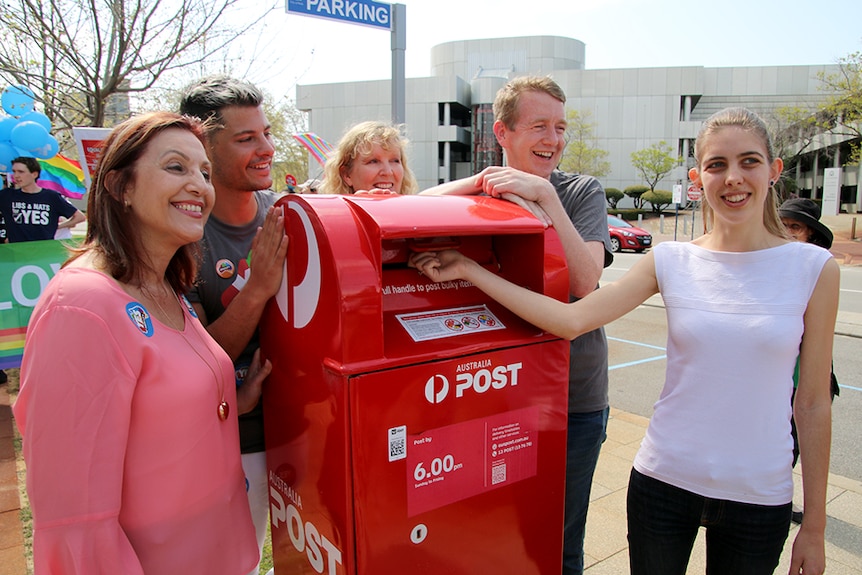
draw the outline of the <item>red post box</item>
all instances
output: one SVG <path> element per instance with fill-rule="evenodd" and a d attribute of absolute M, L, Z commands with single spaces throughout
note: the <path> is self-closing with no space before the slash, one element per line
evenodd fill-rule
<path fill-rule="evenodd" d="M 517 318 L 466 281 L 435 284 L 405 264 L 411 251 L 457 248 L 509 280 L 564 301 L 569 296 L 565 258 L 557 235 L 516 205 L 486 197 L 364 196 L 288 196 L 282 199 L 290 242 L 282 289 L 266 309 L 261 324 L 262 352 L 274 365 L 263 393 L 275 573 L 290 574 L 544 574 L 561 572 L 567 408 L 568 344 Z"/>

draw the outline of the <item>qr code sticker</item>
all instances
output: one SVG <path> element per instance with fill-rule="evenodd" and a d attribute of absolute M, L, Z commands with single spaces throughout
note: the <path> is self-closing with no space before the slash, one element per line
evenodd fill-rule
<path fill-rule="evenodd" d="M 406 458 L 406 425 L 388 429 L 388 436 L 389 456 L 388 458 L 390 462 L 400 460 Z"/>
<path fill-rule="evenodd" d="M 503 464 L 496 465 L 492 467 L 492 479 L 491 477 L 492 486 L 506 481 L 506 463 L 501 463 Z"/>

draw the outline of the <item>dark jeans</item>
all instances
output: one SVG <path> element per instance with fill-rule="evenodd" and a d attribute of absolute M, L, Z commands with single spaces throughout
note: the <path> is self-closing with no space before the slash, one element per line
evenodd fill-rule
<path fill-rule="evenodd" d="M 583 549 L 587 511 L 589 505 L 592 480 L 602 444 L 605 440 L 609 408 L 603 410 L 587 413 L 569 413 L 567 433 L 567 458 L 563 560 L 563 575 L 580 575 L 584 572 Z"/>
<path fill-rule="evenodd" d="M 707 575 L 771 575 L 777 566 L 789 529 L 791 514 L 791 503 L 777 506 L 756 505 L 706 498 L 646 476 L 632 469 L 628 489 L 627 506 L 630 571 L 632 575 L 684 575 L 699 527 L 706 527 Z"/>

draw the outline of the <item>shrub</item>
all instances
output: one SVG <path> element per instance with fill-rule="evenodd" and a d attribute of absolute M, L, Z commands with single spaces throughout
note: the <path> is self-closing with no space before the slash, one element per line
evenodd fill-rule
<path fill-rule="evenodd" d="M 605 193 L 607 202 L 610 209 L 616 209 L 618 202 L 625 196 L 623 192 L 616 188 L 605 188 Z"/>
<path fill-rule="evenodd" d="M 632 198 L 636 209 L 643 209 L 643 200 L 642 195 L 651 189 L 645 185 L 632 185 L 625 188 L 624 194 Z"/>
<path fill-rule="evenodd" d="M 668 206 L 673 202 L 673 196 L 672 192 L 664 190 L 654 190 L 645 192 L 641 197 L 642 200 L 650 203 L 653 212 L 659 214 Z"/>

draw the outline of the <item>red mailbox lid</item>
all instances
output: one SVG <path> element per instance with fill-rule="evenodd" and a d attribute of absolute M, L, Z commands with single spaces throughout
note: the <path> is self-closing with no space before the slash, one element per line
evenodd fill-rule
<path fill-rule="evenodd" d="M 439 234 L 454 235 L 542 233 L 544 225 L 530 213 L 513 203 L 485 196 L 418 196 L 349 196 L 345 198 L 361 217 L 366 217 L 374 222 L 379 229 L 381 239 L 434 236 Z M 421 213 L 421 219 L 415 215 Z"/>

